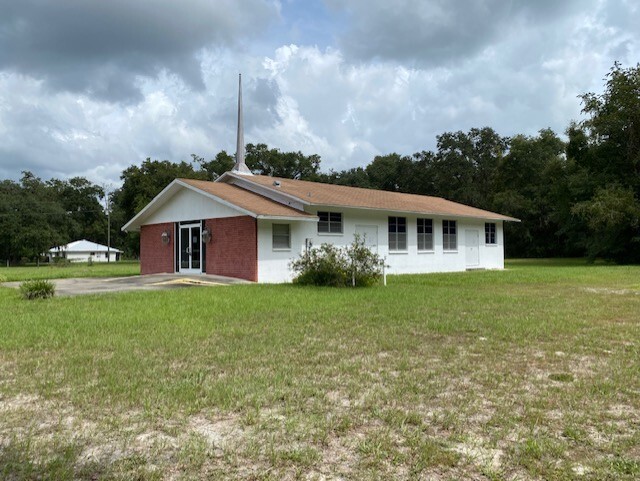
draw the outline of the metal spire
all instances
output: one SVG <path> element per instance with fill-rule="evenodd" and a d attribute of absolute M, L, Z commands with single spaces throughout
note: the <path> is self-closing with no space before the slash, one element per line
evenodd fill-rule
<path fill-rule="evenodd" d="M 242 95 L 241 74 L 239 74 L 239 84 L 238 107 L 238 123 L 237 138 L 236 161 L 234 166 L 231 172 L 243 175 L 253 175 L 245 163 L 245 153 L 244 134 L 243 123 L 242 100 Z"/>

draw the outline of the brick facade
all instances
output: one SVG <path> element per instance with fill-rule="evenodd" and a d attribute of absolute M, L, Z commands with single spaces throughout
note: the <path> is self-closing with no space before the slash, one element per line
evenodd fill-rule
<path fill-rule="evenodd" d="M 140 254 L 141 274 L 171 273 L 175 272 L 174 255 L 175 257 L 175 235 L 173 223 L 164 223 L 160 224 L 146 225 L 141 226 L 140 237 Z M 166 245 L 162 243 L 161 235 L 166 229 L 170 234 L 170 242 Z"/>
<path fill-rule="evenodd" d="M 258 278 L 257 237 L 257 220 L 249 216 L 240 216 L 227 218 L 207 219 L 206 226 L 212 231 L 212 240 L 206 246 L 206 273 L 234 277 L 256 282 Z"/>
<path fill-rule="evenodd" d="M 206 273 L 244 279 L 257 282 L 258 278 L 257 245 L 257 220 L 249 216 L 238 216 L 238 217 L 207 219 L 204 224 L 212 231 L 212 239 L 205 247 L 205 263 Z M 140 235 L 140 250 L 141 274 L 170 273 L 175 272 L 175 247 L 176 235 L 173 223 L 142 225 Z M 166 230 L 170 231 L 170 242 L 165 246 L 161 240 L 161 233 Z"/>

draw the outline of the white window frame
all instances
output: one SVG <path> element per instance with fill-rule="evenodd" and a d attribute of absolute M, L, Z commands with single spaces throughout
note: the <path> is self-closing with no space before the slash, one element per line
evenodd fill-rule
<path fill-rule="evenodd" d="M 417 247 L 418 251 L 422 252 L 426 252 L 433 251 L 434 247 L 434 238 L 433 225 L 434 227 L 433 219 L 429 218 L 416 218 Z M 427 228 L 429 228 L 431 232 L 426 232 Z M 422 226 L 423 232 L 419 232 Z M 422 248 L 420 245 L 422 240 Z M 427 239 L 429 242 L 427 245 Z M 421 227 L 421 223 L 423 224 Z"/>
<path fill-rule="evenodd" d="M 442 220 L 443 242 L 443 251 L 457 251 L 458 247 L 457 240 L 457 220 Z"/>
<path fill-rule="evenodd" d="M 272 249 L 275 251 L 287 251 L 291 249 L 291 225 L 289 224 L 274 223 L 272 226 Z M 276 227 L 286 227 L 286 234 L 282 233 L 276 233 Z M 284 244 L 277 245 L 277 241 L 278 237 L 281 240 L 286 238 L 287 242 L 285 247 Z"/>
<path fill-rule="evenodd" d="M 343 215 L 341 212 L 329 211 L 318 211 L 317 214 L 319 218 L 317 232 L 320 235 L 339 235 L 343 234 Z M 326 230 L 321 230 L 321 226 L 326 225 Z M 337 225 L 339 228 L 339 230 L 331 230 Z M 326 220 L 322 220 L 321 215 L 326 216 Z M 335 216 L 339 216 L 339 220 L 335 220 L 335 217 Z M 332 215 L 334 219 L 332 220 Z"/>
<path fill-rule="evenodd" d="M 407 218 L 399 216 L 388 216 L 388 247 L 390 253 L 397 252 L 407 252 Z M 404 232 L 399 232 L 400 225 L 399 220 L 402 219 L 404 224 Z M 393 220 L 393 231 L 392 228 L 392 218 Z"/>
<path fill-rule="evenodd" d="M 493 245 L 497 245 L 497 227 L 496 223 L 487 222 L 485 225 L 485 244 L 493 246 Z"/>

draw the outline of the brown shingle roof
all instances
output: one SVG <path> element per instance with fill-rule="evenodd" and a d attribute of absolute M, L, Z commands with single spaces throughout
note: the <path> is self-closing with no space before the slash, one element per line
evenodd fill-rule
<path fill-rule="evenodd" d="M 279 203 L 257 194 L 233 185 L 213 182 L 188 179 L 179 179 L 180 181 L 190 185 L 202 191 L 213 195 L 232 204 L 242 208 L 257 215 L 262 216 L 313 218 L 315 216 L 292 208 Z"/>
<path fill-rule="evenodd" d="M 496 220 L 519 221 L 515 218 L 461 204 L 437 197 L 385 191 L 322 183 L 265 176 L 254 175 L 241 177 L 246 180 L 295 197 L 304 203 L 315 205 L 347 207 L 360 208 L 423 214 L 446 215 Z M 275 186 L 274 181 L 278 181 L 281 185 Z"/>

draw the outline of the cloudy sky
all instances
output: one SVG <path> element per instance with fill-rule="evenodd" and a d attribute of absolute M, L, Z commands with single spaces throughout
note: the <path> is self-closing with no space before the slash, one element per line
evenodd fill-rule
<path fill-rule="evenodd" d="M 580 92 L 601 92 L 605 74 L 616 60 L 629 68 L 640 62 L 640 8 L 635 0 L 193 0 L 0 0 L 0 178 L 19 179 L 21 170 L 30 170 L 45 179 L 84 176 L 95 182 L 118 184 L 122 169 L 147 159 L 189 160 L 192 152 L 209 159 L 222 149 L 234 153 L 238 72 L 243 74 L 245 141 L 322 156 L 322 170 L 365 166 L 375 155 L 396 152 L 404 154 L 435 148 L 436 134 L 490 125 L 502 135 L 531 134 L 549 126 L 561 134 L 571 120 L 580 120 Z"/>

